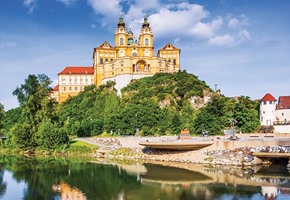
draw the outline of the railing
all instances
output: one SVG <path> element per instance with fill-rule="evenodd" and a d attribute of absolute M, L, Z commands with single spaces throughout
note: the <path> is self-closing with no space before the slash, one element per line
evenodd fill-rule
<path fill-rule="evenodd" d="M 275 121 L 274 120 L 273 125 L 290 125 L 290 121 Z"/>

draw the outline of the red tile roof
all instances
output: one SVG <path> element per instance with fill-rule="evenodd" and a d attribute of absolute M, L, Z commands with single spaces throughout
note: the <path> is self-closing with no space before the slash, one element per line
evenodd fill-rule
<path fill-rule="evenodd" d="M 278 101 L 269 93 L 267 93 L 261 100 L 261 102 L 266 101 Z"/>
<path fill-rule="evenodd" d="M 277 109 L 290 109 L 290 96 L 280 96 L 278 102 Z"/>
<path fill-rule="evenodd" d="M 180 50 L 174 46 L 173 46 L 170 42 L 166 44 L 165 47 L 164 46 L 161 50 L 171 49 L 178 50 Z"/>
<path fill-rule="evenodd" d="M 74 66 L 69 66 L 67 67 L 62 71 L 58 74 L 60 75 L 61 74 L 94 74 L 94 70 L 93 67 L 83 66 L 82 67 L 78 66 L 72 67 Z"/>
<path fill-rule="evenodd" d="M 114 48 L 106 41 L 97 48 Z"/>
<path fill-rule="evenodd" d="M 53 91 L 59 91 L 59 85 L 56 85 L 53 89 Z"/>

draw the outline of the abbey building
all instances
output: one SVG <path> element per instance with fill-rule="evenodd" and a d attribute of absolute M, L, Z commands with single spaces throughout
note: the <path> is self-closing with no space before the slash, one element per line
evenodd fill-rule
<path fill-rule="evenodd" d="M 153 75 L 160 72 L 174 73 L 180 71 L 180 49 L 174 47 L 171 43 L 167 43 L 163 48 L 158 50 L 156 57 L 154 54 L 154 38 L 152 30 L 146 16 L 144 17 L 138 39 L 137 40 L 131 29 L 127 29 L 124 21 L 122 15 L 120 15 L 117 25 L 114 38 L 114 47 L 106 41 L 98 47 L 94 48 L 93 53 L 93 67 L 84 67 L 81 71 L 81 67 L 77 67 L 75 71 L 73 67 L 68 70 L 65 70 L 70 72 L 64 75 L 63 71 L 59 75 L 59 84 L 54 93 L 60 103 L 66 100 L 70 96 L 74 96 L 86 86 L 86 84 L 91 83 L 91 81 L 86 81 L 82 79 L 91 79 L 92 76 L 94 84 L 98 86 L 107 82 L 108 81 L 113 81 L 116 83 L 115 88 L 119 91 L 133 80 Z M 74 85 L 71 88 L 70 83 Z M 76 91 L 70 91 L 70 87 L 72 90 Z"/>

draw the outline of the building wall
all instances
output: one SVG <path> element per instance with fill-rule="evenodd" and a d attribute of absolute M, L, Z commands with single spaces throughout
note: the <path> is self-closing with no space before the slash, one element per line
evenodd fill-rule
<path fill-rule="evenodd" d="M 273 123 L 276 119 L 276 112 L 275 114 L 276 105 L 274 101 L 262 101 L 260 105 L 260 119 L 261 125 L 273 125 Z"/>
<path fill-rule="evenodd" d="M 88 86 L 94 84 L 94 79 L 93 81 L 94 75 L 92 74 L 63 74 L 65 75 L 59 74 L 58 80 L 59 84 L 59 103 L 61 103 L 65 101 L 69 97 L 78 95 L 80 91 L 83 91 L 85 86 Z"/>
<path fill-rule="evenodd" d="M 285 122 L 289 123 L 290 121 L 290 109 L 278 109 L 280 110 L 276 110 L 276 121 L 281 122 Z"/>
<path fill-rule="evenodd" d="M 135 79 L 139 79 L 144 77 L 153 76 L 149 74 L 124 74 L 120 75 L 113 77 L 103 79 L 102 85 L 109 81 L 114 81 L 116 83 L 115 88 L 117 89 L 118 93 L 118 95 L 121 95 L 121 90 L 122 88 L 127 86 L 131 81 Z"/>
<path fill-rule="evenodd" d="M 274 132 L 277 133 L 290 133 L 290 125 L 275 125 L 274 128 L 275 129 Z"/>

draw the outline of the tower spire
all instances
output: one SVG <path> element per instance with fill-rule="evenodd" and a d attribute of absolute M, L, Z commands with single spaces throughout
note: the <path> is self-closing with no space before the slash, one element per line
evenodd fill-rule
<path fill-rule="evenodd" d="M 125 27 L 125 24 L 123 20 L 123 14 L 121 11 L 120 14 L 118 23 L 118 27 L 122 27 L 121 26 Z"/>

